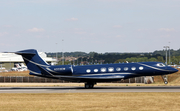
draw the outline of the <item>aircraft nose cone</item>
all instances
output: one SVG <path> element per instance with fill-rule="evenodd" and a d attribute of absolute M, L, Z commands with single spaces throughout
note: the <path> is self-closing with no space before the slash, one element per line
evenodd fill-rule
<path fill-rule="evenodd" d="M 172 68 L 170 72 L 173 73 L 178 72 L 178 70 L 174 68 Z"/>
<path fill-rule="evenodd" d="M 178 72 L 180 70 L 175 69 L 175 72 Z"/>

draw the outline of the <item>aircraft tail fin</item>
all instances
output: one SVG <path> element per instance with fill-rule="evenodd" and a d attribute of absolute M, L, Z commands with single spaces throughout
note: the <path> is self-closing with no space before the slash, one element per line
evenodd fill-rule
<path fill-rule="evenodd" d="M 37 51 L 38 50 L 30 49 L 28 50 L 24 50 L 16 52 L 14 53 L 20 55 L 21 55 L 24 60 L 24 61 L 28 68 L 30 72 L 30 74 L 35 75 L 41 75 L 42 73 L 42 68 L 48 67 L 49 66 L 48 63 L 43 60 L 39 55 Z"/>

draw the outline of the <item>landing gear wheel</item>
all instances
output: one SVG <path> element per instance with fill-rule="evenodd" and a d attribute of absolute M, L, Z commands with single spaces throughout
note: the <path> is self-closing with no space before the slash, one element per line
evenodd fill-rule
<path fill-rule="evenodd" d="M 165 80 L 164 84 L 168 84 L 167 80 L 166 82 Z"/>
<path fill-rule="evenodd" d="M 85 88 L 88 89 L 90 88 L 89 84 L 85 84 Z"/>
<path fill-rule="evenodd" d="M 164 82 L 164 84 L 168 84 L 168 82 L 167 75 L 162 75 L 162 78 Z"/>
<path fill-rule="evenodd" d="M 94 83 L 85 83 L 85 88 L 88 89 L 93 88 L 94 87 Z"/>
<path fill-rule="evenodd" d="M 94 86 L 94 84 L 90 84 L 89 86 L 91 87 L 88 88 L 93 88 Z"/>

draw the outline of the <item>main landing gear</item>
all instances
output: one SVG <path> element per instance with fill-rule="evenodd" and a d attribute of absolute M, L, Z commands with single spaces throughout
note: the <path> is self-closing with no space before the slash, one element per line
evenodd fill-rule
<path fill-rule="evenodd" d="M 164 84 L 168 84 L 168 82 L 167 75 L 162 75 L 162 78 L 164 82 Z"/>
<path fill-rule="evenodd" d="M 85 88 L 88 89 L 92 89 L 96 83 L 85 83 Z"/>

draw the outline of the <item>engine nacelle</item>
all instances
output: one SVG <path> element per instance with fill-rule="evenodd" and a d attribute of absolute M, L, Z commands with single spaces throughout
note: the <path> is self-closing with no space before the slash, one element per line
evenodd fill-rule
<path fill-rule="evenodd" d="M 51 71 L 54 72 L 53 75 L 72 75 L 72 70 L 73 70 L 71 65 L 64 65 L 60 66 L 55 66 L 50 68 Z"/>

